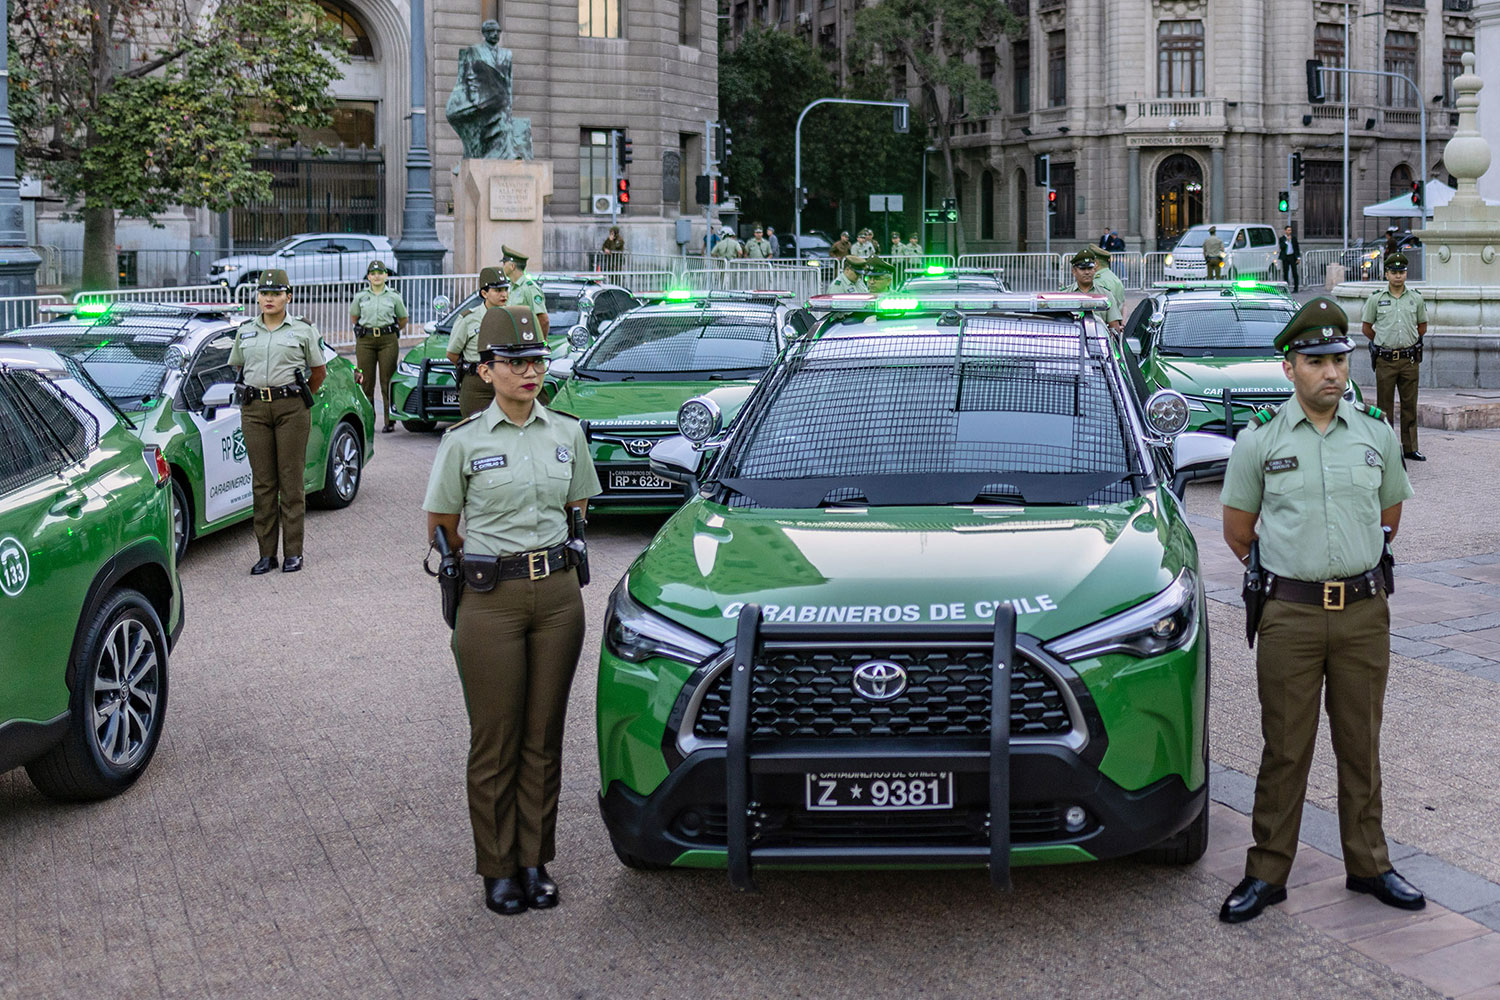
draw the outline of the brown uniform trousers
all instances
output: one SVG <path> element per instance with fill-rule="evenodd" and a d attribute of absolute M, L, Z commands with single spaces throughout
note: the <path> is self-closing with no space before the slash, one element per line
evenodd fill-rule
<path fill-rule="evenodd" d="M 1418 451 L 1417 407 L 1419 363 L 1408 358 L 1375 361 L 1374 365 L 1377 387 L 1377 405 L 1386 415 L 1388 421 L 1394 421 L 1396 396 L 1398 389 L 1400 394 L 1400 434 L 1403 452 Z"/>
<path fill-rule="evenodd" d="M 302 556 L 303 550 L 306 452 L 311 423 L 310 411 L 298 396 L 269 401 L 251 400 L 242 405 L 242 430 L 252 474 L 254 515 L 253 521 L 260 557 L 276 556 L 279 532 L 283 556 Z"/>
<path fill-rule="evenodd" d="M 378 383 L 384 410 L 377 409 L 376 413 L 384 413 L 386 422 L 390 422 L 390 383 L 397 364 L 399 348 L 399 331 L 382 335 L 367 335 L 356 339 L 355 349 L 356 365 L 361 371 L 361 383 L 363 390 L 373 406 Z"/>
<path fill-rule="evenodd" d="M 1368 878 L 1392 869 L 1383 832 L 1379 745 L 1383 703 L 1389 664 L 1389 609 L 1384 594 L 1346 605 L 1342 612 L 1274 599 L 1267 603 L 1258 634 L 1257 669 L 1264 747 L 1256 788 L 1251 827 L 1255 842 L 1247 854 L 1246 876 L 1285 885 L 1296 851 L 1308 776 L 1319 722 L 1319 699 L 1326 680 L 1326 702 L 1338 775 L 1338 818 L 1347 873 Z"/>
<path fill-rule="evenodd" d="M 477 374 L 468 374 L 463 376 L 460 388 L 459 405 L 461 419 L 486 409 L 495 399 L 495 389 Z"/>
<path fill-rule="evenodd" d="M 537 867 L 555 858 L 555 829 L 561 777 L 562 738 L 569 693 L 584 637 L 584 608 L 575 570 L 567 569 L 536 581 L 524 579 L 501 581 L 487 594 L 465 589 L 458 607 L 453 643 L 471 726 L 467 787 L 478 875 L 500 878 L 513 876 L 519 867 Z"/>

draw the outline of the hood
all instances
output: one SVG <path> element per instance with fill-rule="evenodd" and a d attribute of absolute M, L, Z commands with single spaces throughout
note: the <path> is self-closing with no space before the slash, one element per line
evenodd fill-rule
<path fill-rule="evenodd" d="M 570 378 L 563 381 L 548 407 L 590 422 L 591 427 L 676 428 L 678 410 L 687 400 L 721 387 L 754 385 L 750 382 L 733 381 L 599 382 Z"/>
<path fill-rule="evenodd" d="M 696 497 L 672 517 L 629 571 L 630 593 L 640 603 L 719 643 L 734 636 L 737 615 L 745 603 L 760 603 L 767 621 L 798 624 L 969 622 L 991 621 L 998 602 L 1010 602 L 1018 613 L 1018 629 L 1045 641 L 1134 605 L 1165 589 L 1185 566 L 1196 565 L 1196 545 L 1172 502 L 1154 496 L 1097 508 L 889 508 L 776 511 L 732 509 Z"/>
<path fill-rule="evenodd" d="M 1162 378 L 1171 387 L 1189 396 L 1221 398 L 1223 389 L 1229 388 L 1236 393 L 1249 393 L 1261 398 L 1273 395 L 1290 396 L 1293 392 L 1292 384 L 1285 377 L 1280 360 L 1250 357 L 1224 357 L 1202 358 L 1163 356 L 1159 354 L 1153 358 Z"/>

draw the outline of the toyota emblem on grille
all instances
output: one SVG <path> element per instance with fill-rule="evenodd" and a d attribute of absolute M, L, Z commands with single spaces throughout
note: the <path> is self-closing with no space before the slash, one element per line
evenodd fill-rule
<path fill-rule="evenodd" d="M 628 453 L 633 456 L 640 457 L 647 455 L 654 444 L 650 439 L 638 438 L 625 442 L 625 447 Z"/>
<path fill-rule="evenodd" d="M 895 662 L 884 660 L 875 660 L 862 663 L 854 668 L 851 686 L 857 695 L 868 701 L 883 702 L 895 699 L 906 690 L 908 680 L 906 670 Z"/>

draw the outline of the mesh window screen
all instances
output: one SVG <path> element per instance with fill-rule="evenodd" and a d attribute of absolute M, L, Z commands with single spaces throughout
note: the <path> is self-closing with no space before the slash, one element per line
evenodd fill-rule
<path fill-rule="evenodd" d="M 183 320 L 169 317 L 124 316 L 106 323 L 84 326 L 74 323 L 48 324 L 25 330 L 26 343 L 51 349 L 82 364 L 94 381 L 124 410 L 137 409 L 160 393 L 168 368 L 168 353 L 186 328 Z"/>
<path fill-rule="evenodd" d="M 579 364 L 588 371 L 672 374 L 767 368 L 777 354 L 776 313 L 771 309 L 751 311 L 719 312 L 696 311 L 661 315 L 623 317 Z"/>
<path fill-rule="evenodd" d="M 1292 318 L 1293 311 L 1289 309 L 1226 307 L 1178 308 L 1167 311 L 1163 325 L 1161 346 L 1169 350 L 1174 348 L 1227 349 L 1263 349 L 1269 352 L 1274 350 L 1274 339 Z"/>
<path fill-rule="evenodd" d="M 98 424 L 92 416 L 45 385 L 34 373 L 17 371 L 0 374 L 0 494 L 4 494 L 38 479 L 55 474 L 71 463 L 82 460 L 97 440 Z"/>

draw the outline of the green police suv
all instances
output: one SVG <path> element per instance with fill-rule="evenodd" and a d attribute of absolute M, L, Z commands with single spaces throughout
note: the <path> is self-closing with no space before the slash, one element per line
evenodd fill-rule
<path fill-rule="evenodd" d="M 671 292 L 658 304 L 639 307 L 612 324 L 591 344 L 575 333 L 577 354 L 552 362 L 550 407 L 583 420 L 603 491 L 590 506 L 648 511 L 674 511 L 685 499 L 682 485 L 650 471 L 649 451 L 664 438 L 676 434 L 677 411 L 685 401 L 715 388 L 721 397 L 743 400 L 782 348 L 811 325 L 811 313 L 788 305 L 780 292 Z"/>
<path fill-rule="evenodd" d="M 1093 295 L 985 293 L 939 299 L 827 297 L 828 318 L 784 350 L 727 429 L 710 398 L 686 402 L 678 419 L 684 434 L 654 448 L 652 468 L 688 483 L 692 495 L 630 567 L 609 600 L 598 674 L 597 723 L 601 810 L 618 856 L 629 866 L 727 867 L 735 884 L 748 886 L 754 866 L 985 866 L 1003 884 L 1011 867 L 1139 855 L 1184 864 L 1203 854 L 1207 836 L 1208 633 L 1197 550 L 1182 507 L 1169 487 L 1175 435 L 1187 421 L 1186 401 L 1172 391 L 1139 396 Z"/>
<path fill-rule="evenodd" d="M 445 352 L 454 325 L 461 314 L 482 305 L 477 292 L 449 311 L 444 303 L 436 307 L 442 318 L 428 326 L 426 338 L 403 356 L 391 381 L 392 412 L 408 431 L 423 432 L 459 420 L 458 384 Z M 550 327 L 548 342 L 558 353 L 566 354 L 568 341 L 578 327 L 583 327 L 585 340 L 594 335 L 606 324 L 642 301 L 623 288 L 583 274 L 575 275 L 544 273 L 536 276 L 546 300 Z"/>
<path fill-rule="evenodd" d="M 169 471 L 158 447 L 147 446 L 74 376 L 56 353 L 0 340 L 0 635 L 0 772 L 24 765 L 37 789 L 52 797 L 73 800 L 101 798 L 122 792 L 144 772 L 158 746 L 167 707 L 169 653 L 182 627 L 182 607 L 172 541 Z"/>
<path fill-rule="evenodd" d="M 118 303 L 108 306 L 65 307 L 54 320 L 14 331 L 7 336 L 59 352 L 80 381 L 86 382 L 148 446 L 156 447 L 168 464 L 176 550 L 180 558 L 192 538 L 250 518 L 252 514 L 251 475 L 241 430 L 239 408 L 228 401 L 236 374 L 227 361 L 237 327 L 243 320 L 238 306 L 220 304 L 164 305 L 149 303 Z M 324 346 L 327 376 L 313 406 L 305 475 L 309 503 L 331 509 L 345 508 L 356 498 L 364 467 L 373 453 L 374 412 L 355 380 L 351 362 Z"/>

